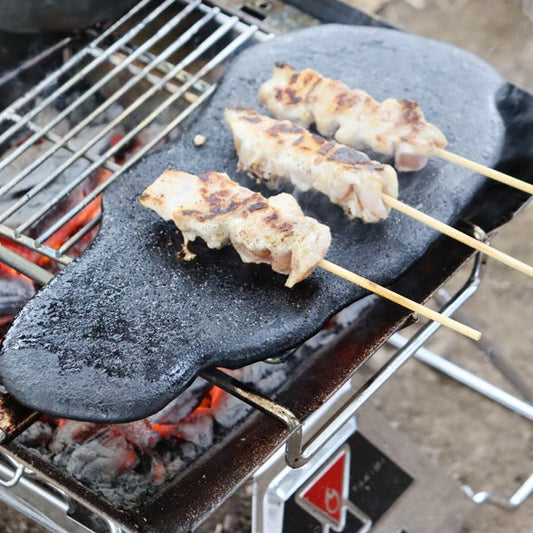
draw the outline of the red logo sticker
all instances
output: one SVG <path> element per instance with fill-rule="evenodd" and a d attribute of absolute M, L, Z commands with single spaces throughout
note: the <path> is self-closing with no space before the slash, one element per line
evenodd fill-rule
<path fill-rule="evenodd" d="M 344 449 L 340 455 L 321 472 L 301 494 L 301 498 L 312 505 L 332 519 L 336 526 L 339 526 L 341 522 L 344 494 L 347 455 Z"/>

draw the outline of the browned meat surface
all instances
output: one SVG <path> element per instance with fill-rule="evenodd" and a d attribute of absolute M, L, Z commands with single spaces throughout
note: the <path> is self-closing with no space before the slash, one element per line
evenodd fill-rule
<path fill-rule="evenodd" d="M 289 275 L 285 285 L 290 287 L 309 276 L 328 250 L 331 239 L 329 228 L 310 217 L 305 216 L 294 198 L 286 193 L 268 198 L 239 185 L 223 173 L 209 172 L 197 176 L 187 173 L 167 170 L 148 187 L 141 196 L 141 205 L 156 211 L 164 220 L 172 220 L 183 234 L 185 245 L 200 236 L 210 248 L 220 248 L 231 243 L 235 248 L 244 262 L 269 263 L 274 271 Z"/>
<path fill-rule="evenodd" d="M 314 123 L 321 135 L 332 136 L 339 142 L 358 149 L 368 149 L 387 155 L 394 155 L 396 169 L 406 171 L 419 170 L 426 164 L 427 158 L 435 154 L 436 149 L 443 148 L 447 145 L 447 140 L 440 130 L 426 121 L 419 104 L 407 99 L 398 100 L 391 98 L 379 103 L 364 91 L 357 89 L 350 89 L 340 81 L 326 78 L 311 68 L 298 72 L 289 65 L 277 63 L 272 78 L 262 84 L 259 90 L 259 99 L 279 119 L 287 119 L 307 127 Z"/>
<path fill-rule="evenodd" d="M 225 119 L 232 132 L 239 159 L 239 168 L 265 181 L 267 185 L 273 188 L 277 187 L 280 180 L 289 180 L 298 188 L 305 191 L 313 188 L 327 195 L 333 203 L 340 205 L 351 219 L 358 218 L 366 222 L 377 222 L 387 217 L 389 209 L 384 203 L 382 197 L 383 193 L 397 198 L 398 190 L 396 171 L 391 167 L 369 159 L 364 153 L 313 134 L 307 130 L 288 121 L 279 121 L 259 114 L 251 109 L 243 108 L 228 108 L 225 112 Z"/>

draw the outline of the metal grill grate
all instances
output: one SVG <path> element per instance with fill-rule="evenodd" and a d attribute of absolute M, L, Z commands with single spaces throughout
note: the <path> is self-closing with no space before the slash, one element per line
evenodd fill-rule
<path fill-rule="evenodd" d="M 65 40 L 40 55 L 44 59 L 55 53 L 63 54 L 64 62 L 38 84 L 0 113 L 0 143 L 5 149 L 0 165 L 0 235 L 60 265 L 67 265 L 79 252 L 87 238 L 100 222 L 99 197 L 106 187 L 164 139 L 178 133 L 178 126 L 198 108 L 214 91 L 224 61 L 247 41 L 269 39 L 269 35 L 246 23 L 198 0 L 143 0 L 124 16 L 77 51 L 73 51 L 72 39 Z M 13 265 L 13 256 L 0 245 L 0 260 Z"/>

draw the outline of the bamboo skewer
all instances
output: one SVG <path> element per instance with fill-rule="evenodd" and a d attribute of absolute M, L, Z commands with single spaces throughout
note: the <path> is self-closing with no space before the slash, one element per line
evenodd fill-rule
<path fill-rule="evenodd" d="M 429 319 L 437 322 L 447 327 L 476 341 L 482 337 L 480 332 L 453 319 L 445 316 L 427 307 L 386 288 L 329 261 L 323 258 L 317 265 L 333 274 L 338 276 L 362 287 L 367 290 L 391 301 L 423 316 Z"/>
<path fill-rule="evenodd" d="M 448 225 L 443 223 L 432 217 L 415 209 L 400 201 L 388 195 L 384 194 L 382 196 L 385 203 L 395 210 L 399 211 L 408 216 L 419 221 L 440 232 L 462 243 L 519 271 L 528 276 L 533 277 L 533 267 L 470 236 Z"/>
<path fill-rule="evenodd" d="M 527 193 L 533 196 L 533 185 L 513 177 L 509 175 L 486 166 L 475 162 L 451 152 L 443 149 L 437 149 L 436 155 L 441 158 L 469 169 L 473 171 L 522 191 Z"/>
<path fill-rule="evenodd" d="M 213 195 L 220 190 L 228 190 L 228 187 L 235 186 L 237 191 L 233 193 L 237 201 L 244 205 L 243 199 L 261 197 L 268 206 L 268 200 L 244 187 L 239 186 L 225 174 L 213 172 L 201 177 L 182 172 L 167 170 L 141 194 L 141 204 L 145 207 L 153 210 L 167 220 L 167 213 L 172 211 L 176 213 L 179 206 L 184 214 L 188 206 L 186 200 L 180 202 L 177 193 L 173 196 L 167 193 L 173 189 L 177 190 L 185 182 L 190 183 L 192 187 L 207 181 L 205 192 L 210 185 Z M 328 271 L 425 317 L 441 324 L 476 341 L 481 338 L 481 333 L 470 327 L 443 315 L 377 284 L 363 277 L 323 259 L 314 264 Z M 293 275 L 286 283 L 290 288 L 298 281 L 309 275 L 311 271 L 292 270 L 294 260 L 298 260 L 299 256 L 297 252 L 292 258 L 291 264 L 287 272 L 283 267 L 282 272 Z M 316 238 L 317 242 L 322 242 L 324 246 L 320 251 L 326 252 L 330 240 L 329 231 L 326 226 L 318 227 L 314 230 L 305 217 L 304 232 L 308 230 L 314 231 L 322 231 L 323 238 Z M 212 229 L 203 230 L 200 228 L 196 230 L 193 239 L 198 236 L 207 241 L 208 237 L 205 232 Z M 221 241 L 226 238 L 235 245 L 230 233 L 230 229 L 225 228 L 227 235 L 222 234 Z M 179 230 L 183 232 L 180 217 L 174 216 L 174 222 Z M 249 262 L 254 261 L 245 257 L 237 247 L 239 254 L 244 261 Z M 300 234 L 300 230 L 294 229 L 294 236 L 295 240 Z M 233 207 L 234 215 L 239 216 L 239 212 Z M 209 247 L 215 247 L 216 244 L 207 243 Z M 298 219 L 294 216 L 294 226 Z M 275 216 L 278 217 L 277 210 L 274 210 Z M 280 272 L 279 266 L 274 269 Z M 222 228 L 221 221 L 218 228 Z M 262 217 L 268 216 L 263 213 Z M 255 250 L 252 245 L 251 251 Z M 303 217 L 303 212 L 299 211 Z M 290 239 L 287 244 L 291 244 Z"/>

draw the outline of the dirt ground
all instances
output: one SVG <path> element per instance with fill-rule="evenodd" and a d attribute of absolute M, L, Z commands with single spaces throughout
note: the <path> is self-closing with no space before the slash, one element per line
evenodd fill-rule
<path fill-rule="evenodd" d="M 508 498 L 533 470 L 533 429 L 526 420 L 496 405 L 412 360 L 378 394 L 373 403 L 395 426 L 412 438 L 424 453 L 436 461 L 449 475 L 476 490 L 488 490 Z M 363 5 L 389 22 L 416 34 L 430 36 L 470 50 L 495 66 L 504 77 L 533 93 L 533 2 L 514 0 L 353 0 L 354 4 Z M 493 261 L 489 261 L 484 271 L 484 280 L 477 294 L 465 305 L 464 310 L 482 330 L 486 338 L 492 340 L 533 389 L 533 366 L 530 361 L 533 342 L 533 280 Z M 478 506 L 465 530 L 472 533 L 492 532 L 524 533 L 533 531 L 533 498 L 513 513 L 488 504 Z M 457 335 L 441 330 L 428 347 L 496 383 L 506 387 L 504 381 L 475 346 Z M 530 237 L 533 224 L 533 208 L 530 206 L 500 231 L 493 241 L 494 246 L 533 265 L 533 244 Z M 13 511 L 0 505 L 0 533 L 38 532 L 43 531 Z M 218 533 L 246 531 L 248 519 L 225 513 L 214 529 Z M 455 280 L 450 290 L 460 286 L 460 280 Z"/>

